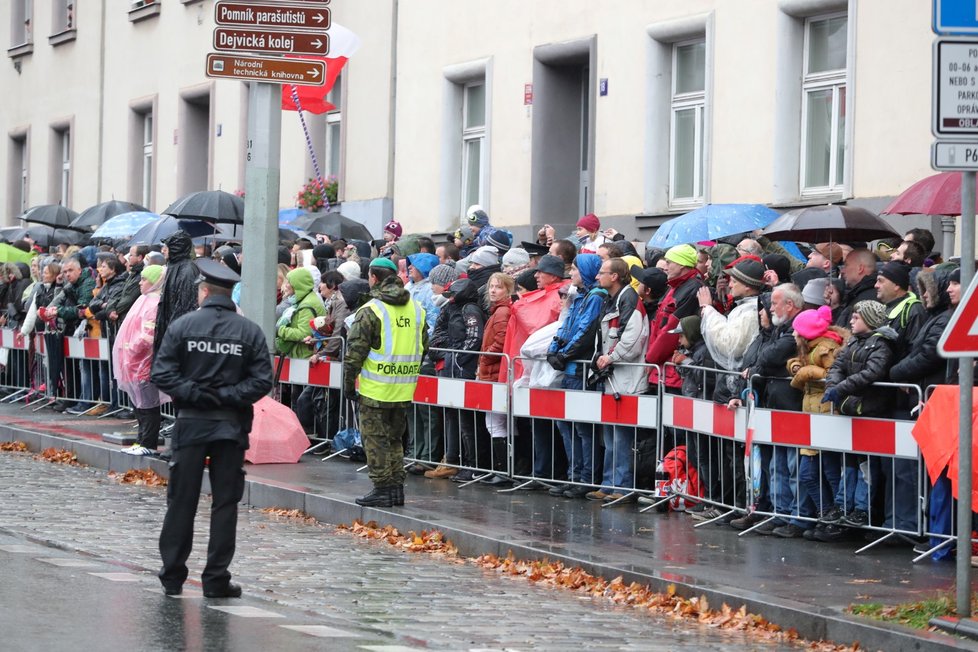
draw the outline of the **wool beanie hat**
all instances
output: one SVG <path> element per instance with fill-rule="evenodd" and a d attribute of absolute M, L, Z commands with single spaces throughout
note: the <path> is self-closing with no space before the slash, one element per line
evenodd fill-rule
<path fill-rule="evenodd" d="M 524 288 L 529 291 L 533 291 L 538 289 L 538 287 L 535 276 L 536 269 L 528 269 L 519 274 L 515 277 L 515 281 L 518 286 Z"/>
<path fill-rule="evenodd" d="M 589 232 L 595 232 L 600 230 L 600 221 L 592 212 L 578 219 L 576 226 L 584 229 Z"/>
<path fill-rule="evenodd" d="M 907 264 L 897 261 L 891 261 L 883 265 L 879 273 L 880 275 L 889 280 L 902 289 L 907 290 L 910 285 L 910 268 Z"/>
<path fill-rule="evenodd" d="M 440 264 L 432 269 L 428 275 L 429 281 L 434 285 L 438 285 L 446 287 L 459 278 L 459 272 L 453 267 L 444 264 Z"/>
<path fill-rule="evenodd" d="M 831 309 L 824 305 L 815 310 L 811 309 L 803 311 L 796 316 L 792 323 L 795 331 L 807 340 L 813 340 L 824 335 L 832 323 L 832 314 Z"/>
<path fill-rule="evenodd" d="M 407 262 L 408 266 L 413 267 L 421 273 L 422 277 L 427 278 L 429 274 L 439 263 L 438 257 L 433 254 L 425 253 L 418 253 L 407 256 Z"/>
<path fill-rule="evenodd" d="M 360 265 L 354 261 L 346 261 L 337 267 L 337 271 L 341 273 L 347 281 L 361 278 L 362 271 Z"/>
<path fill-rule="evenodd" d="M 829 283 L 829 278 L 813 278 L 806 283 L 802 291 L 803 302 L 818 306 L 824 306 L 826 302 L 824 296 L 825 289 Z"/>
<path fill-rule="evenodd" d="M 331 259 L 336 257 L 335 249 L 332 244 L 327 243 L 323 243 L 316 246 L 312 249 L 314 259 Z"/>
<path fill-rule="evenodd" d="M 401 237 L 403 231 L 400 223 L 394 220 L 392 220 L 384 226 L 384 231 L 393 235 L 395 240 Z"/>
<path fill-rule="evenodd" d="M 485 210 L 479 205 L 471 205 L 466 212 L 467 221 L 470 224 L 481 226 L 485 226 L 489 224 L 489 217 Z"/>
<path fill-rule="evenodd" d="M 863 320 L 870 329 L 875 330 L 886 324 L 887 320 L 886 308 L 884 304 L 874 300 L 866 300 L 855 303 L 854 312 L 858 313 Z"/>
<path fill-rule="evenodd" d="M 164 268 L 159 265 L 151 265 L 144 268 L 140 274 L 141 278 L 148 280 L 155 285 L 162 276 Z"/>
<path fill-rule="evenodd" d="M 701 326 L 701 318 L 697 315 L 690 315 L 681 319 L 676 327 L 668 332 L 672 334 L 681 334 L 685 336 L 690 346 L 694 345 L 702 339 Z"/>
<path fill-rule="evenodd" d="M 525 249 L 519 248 L 513 248 L 505 253 L 502 258 L 502 264 L 504 268 L 509 267 L 520 267 L 529 265 L 530 259 L 529 253 Z"/>
<path fill-rule="evenodd" d="M 498 264 L 499 262 L 499 253 L 495 247 L 486 245 L 478 248 L 474 253 L 469 256 L 468 264 L 477 264 L 486 267 Z"/>
<path fill-rule="evenodd" d="M 951 273 L 949 279 L 950 282 L 960 283 L 960 267 L 954 269 Z"/>
<path fill-rule="evenodd" d="M 695 268 L 698 261 L 698 255 L 695 248 L 692 245 L 686 244 L 675 246 L 669 249 L 664 256 L 667 260 L 688 268 Z"/>
<path fill-rule="evenodd" d="M 501 253 L 505 253 L 510 250 L 513 240 L 512 234 L 508 231 L 504 229 L 497 229 L 486 238 L 486 244 L 493 246 Z"/>

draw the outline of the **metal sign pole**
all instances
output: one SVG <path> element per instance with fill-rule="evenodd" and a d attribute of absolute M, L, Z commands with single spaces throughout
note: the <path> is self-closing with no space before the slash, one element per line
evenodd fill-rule
<path fill-rule="evenodd" d="M 259 82 L 250 84 L 245 179 L 246 194 L 242 270 L 242 310 L 247 317 L 261 326 L 270 348 L 274 350 L 277 245 L 278 241 L 278 202 L 280 186 L 281 112 L 281 85 Z"/>
<path fill-rule="evenodd" d="M 972 509 L 972 391 L 974 376 L 973 357 L 960 358 L 959 373 L 960 404 L 959 409 L 959 450 L 957 528 L 956 579 L 956 598 L 957 614 L 959 618 L 966 618 L 971 616 L 971 553 Z M 971 171 L 962 172 L 961 195 L 961 227 L 962 231 L 961 254 L 961 285 L 968 287 L 975 272 L 975 231 L 976 172 Z"/>

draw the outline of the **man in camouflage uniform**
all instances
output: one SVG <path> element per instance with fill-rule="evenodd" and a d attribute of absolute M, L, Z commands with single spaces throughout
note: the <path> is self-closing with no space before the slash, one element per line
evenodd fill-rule
<path fill-rule="evenodd" d="M 423 355 L 427 349 L 428 339 L 424 310 L 410 295 L 398 277 L 396 265 L 388 258 L 376 258 L 370 264 L 368 278 L 371 288 L 371 300 L 357 311 L 349 331 L 343 378 L 345 395 L 359 402 L 361 436 L 374 489 L 367 495 L 356 499 L 357 504 L 364 506 L 387 507 L 404 505 L 403 438 Z"/>

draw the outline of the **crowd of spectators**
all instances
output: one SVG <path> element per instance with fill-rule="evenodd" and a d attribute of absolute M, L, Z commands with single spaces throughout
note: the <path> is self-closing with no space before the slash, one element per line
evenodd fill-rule
<path fill-rule="evenodd" d="M 365 268 L 374 255 L 392 257 L 409 292 L 425 309 L 431 347 L 422 374 L 617 394 L 672 393 L 713 401 L 731 410 L 744 410 L 750 394 L 757 406 L 770 409 L 913 420 L 928 385 L 957 382 L 955 364 L 939 357 L 936 344 L 961 296 L 959 270 L 936 254 L 931 233 L 919 228 L 891 241 L 798 243 L 808 260 L 789 254 L 780 244 L 751 233 L 656 251 L 607 228 L 592 213 L 579 219 L 575 233 L 562 240 L 548 224 L 532 240 L 514 244 L 511 232 L 493 226 L 485 210 L 475 205 L 454 237 L 438 243 L 424 236 L 406 236 L 397 221 L 384 226 L 384 240 L 371 243 L 324 235 L 279 247 L 275 350 L 283 356 L 317 361 L 342 357 L 342 339 L 353 313 L 371 297 Z M 547 490 L 556 497 L 626 505 L 655 483 L 655 462 L 680 445 L 698 474 L 705 500 L 688 510 L 692 518 L 781 537 L 833 541 L 851 538 L 868 525 L 916 532 L 918 471 L 915 461 L 777 446 L 756 445 L 752 487 L 745 486 L 743 444 L 673 429 L 660 433 L 634 427 L 527 418 L 418 405 L 406 434 L 412 473 L 436 479 L 508 485 L 512 475 L 536 479 L 521 488 Z M 196 307 L 194 256 L 209 255 L 239 272 L 246 262 L 236 248 L 195 245 L 179 233 L 160 246 L 62 248 L 24 263 L 5 264 L 0 284 L 1 326 L 44 335 L 50 365 L 46 375 L 53 408 L 91 416 L 134 407 L 119 397 L 119 384 L 131 393 L 134 380 L 103 361 L 84 361 L 70 368 L 63 362 L 62 337 L 105 337 L 114 352 L 120 331 L 153 343 L 150 356 L 170 322 Z M 309 431 L 331 436 L 347 420 L 335 390 L 307 387 L 287 397 Z M 8 351 L 4 385 L 15 388 L 25 381 L 28 351 Z M 135 407 L 158 435 L 158 399 Z M 149 311 L 140 304 L 138 329 L 123 326 L 138 298 L 156 296 Z M 149 453 L 156 448 L 156 437 L 147 435 L 138 445 Z M 32 243 L 16 242 L 15 247 L 29 252 Z"/>

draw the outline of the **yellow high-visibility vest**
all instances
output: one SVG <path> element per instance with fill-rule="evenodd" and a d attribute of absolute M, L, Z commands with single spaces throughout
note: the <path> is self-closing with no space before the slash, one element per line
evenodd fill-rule
<path fill-rule="evenodd" d="M 388 304 L 374 298 L 360 309 L 371 309 L 381 321 L 381 339 L 379 349 L 371 349 L 362 367 L 359 378 L 359 393 L 363 396 L 382 402 L 411 402 L 413 398 L 422 360 L 422 336 L 424 312 L 419 303 L 412 299 L 403 305 Z"/>

